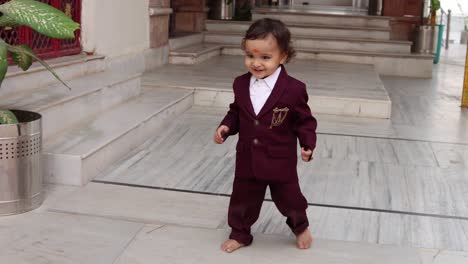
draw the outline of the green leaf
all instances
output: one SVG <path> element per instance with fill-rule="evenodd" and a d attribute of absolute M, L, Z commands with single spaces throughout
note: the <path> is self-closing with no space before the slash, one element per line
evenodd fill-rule
<path fill-rule="evenodd" d="M 7 72 L 8 67 L 7 54 L 7 44 L 2 40 L 0 40 L 0 86 Z"/>
<path fill-rule="evenodd" d="M 7 16 L 12 20 L 22 25 L 25 25 L 30 27 L 36 31 L 49 37 L 60 39 L 75 38 L 74 31 L 79 28 L 79 24 L 75 22 L 69 17 L 61 11 L 49 5 L 33 0 L 12 0 L 1 5 L 0 6 L 0 12 Z"/>
<path fill-rule="evenodd" d="M 40 63 L 59 81 L 70 90 L 72 89 L 56 74 L 56 73 L 47 63 L 39 58 L 35 53 L 31 51 L 26 49 L 22 49 L 17 46 L 15 46 L 9 45 L 5 43 L 7 45 L 8 51 L 12 52 L 12 53 L 16 52 L 17 53 L 22 52 L 30 56 L 36 60 Z"/>
<path fill-rule="evenodd" d="M 18 121 L 14 113 L 8 110 L 0 110 L 0 124 L 14 124 L 18 123 Z"/>
<path fill-rule="evenodd" d="M 28 54 L 29 53 L 33 53 L 33 51 L 29 46 L 25 45 L 17 45 L 15 51 L 10 50 L 11 57 L 14 63 L 20 67 L 24 71 L 28 70 L 32 63 L 32 58 L 33 57 Z M 29 52 L 27 53 L 25 51 Z"/>
<path fill-rule="evenodd" d="M 431 0 L 431 5 L 430 9 L 436 11 L 440 9 L 440 0 Z"/>
<path fill-rule="evenodd" d="M 21 24 L 20 24 L 11 18 L 3 14 L 4 15 L 0 16 L 0 27 L 14 27 L 21 26 Z"/>

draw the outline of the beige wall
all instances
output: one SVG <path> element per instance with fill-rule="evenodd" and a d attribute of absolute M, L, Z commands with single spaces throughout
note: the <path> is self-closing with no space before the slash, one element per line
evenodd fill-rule
<path fill-rule="evenodd" d="M 82 45 L 85 52 L 113 57 L 142 51 L 149 48 L 149 17 L 148 12 L 149 0 L 82 0 Z"/>

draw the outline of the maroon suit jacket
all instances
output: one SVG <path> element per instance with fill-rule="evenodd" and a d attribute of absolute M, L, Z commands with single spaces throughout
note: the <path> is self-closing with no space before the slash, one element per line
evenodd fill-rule
<path fill-rule="evenodd" d="M 316 143 L 316 120 L 312 115 L 307 103 L 308 97 L 305 84 L 289 76 L 282 65 L 282 69 L 270 96 L 257 116 L 254 112 L 250 97 L 249 89 L 251 74 L 247 73 L 236 78 L 233 85 L 235 99 L 221 124 L 230 127 L 229 135 L 239 134 L 239 139 L 236 148 L 236 161 L 235 178 L 253 178 L 279 182 L 297 181 L 297 138 L 302 147 L 314 150 Z"/>

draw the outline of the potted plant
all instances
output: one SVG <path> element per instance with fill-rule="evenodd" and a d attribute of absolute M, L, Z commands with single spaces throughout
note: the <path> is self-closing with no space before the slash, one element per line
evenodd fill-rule
<path fill-rule="evenodd" d="M 430 24 L 433 28 L 434 27 L 436 26 L 436 22 L 437 12 L 440 8 L 441 7 L 440 2 L 440 0 L 431 0 L 430 11 Z"/>
<path fill-rule="evenodd" d="M 430 4 L 429 13 L 427 17 L 425 17 L 425 12 L 426 6 L 421 11 L 421 25 L 415 27 L 414 42 L 413 48 L 413 52 L 419 53 L 432 54 L 437 54 L 439 31 L 441 27 L 440 25 L 436 25 L 436 16 L 437 12 L 440 8 L 440 0 L 430 0 Z"/>
<path fill-rule="evenodd" d="M 13 214 L 31 210 L 39 206 L 42 202 L 41 139 L 41 116 L 37 113 L 25 111 L 0 108 L 0 215 Z M 75 22 L 61 11 L 41 2 L 34 0 L 12 0 L 0 5 L 0 26 L 5 27 L 28 26 L 37 32 L 52 38 L 65 39 L 74 38 L 74 31 L 79 28 L 79 24 Z M 6 74 L 8 66 L 8 54 L 13 62 L 25 71 L 31 66 L 33 59 L 38 61 L 47 69 L 62 83 L 70 89 L 57 75 L 50 66 L 35 55 L 31 48 L 25 45 L 10 45 L 0 38 L 0 86 Z"/>

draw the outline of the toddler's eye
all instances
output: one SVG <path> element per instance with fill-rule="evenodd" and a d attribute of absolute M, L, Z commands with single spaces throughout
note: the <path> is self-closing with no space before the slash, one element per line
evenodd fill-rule
<path fill-rule="evenodd" d="M 254 56 L 251 54 L 247 54 L 245 55 L 249 58 L 253 58 Z"/>
<path fill-rule="evenodd" d="M 271 58 L 270 56 L 263 56 L 262 58 L 265 60 L 267 60 Z"/>

